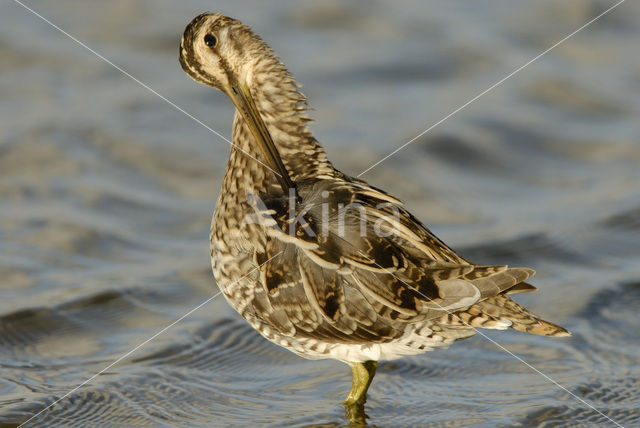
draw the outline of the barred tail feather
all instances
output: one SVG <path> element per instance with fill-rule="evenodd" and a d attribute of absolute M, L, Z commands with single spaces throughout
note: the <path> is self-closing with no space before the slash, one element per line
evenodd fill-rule
<path fill-rule="evenodd" d="M 509 297 L 505 295 L 498 295 L 476 304 L 472 307 L 482 314 L 494 319 L 501 320 L 510 321 L 513 329 L 527 333 L 553 337 L 562 337 L 572 335 L 569 331 L 555 324 L 543 320 L 535 314 L 519 305 Z"/>
<path fill-rule="evenodd" d="M 571 333 L 562 327 L 550 322 L 545 321 L 540 319 L 536 319 L 536 322 L 532 323 L 513 322 L 512 327 L 513 329 L 527 333 L 546 336 L 553 337 L 564 337 L 571 336 Z"/>

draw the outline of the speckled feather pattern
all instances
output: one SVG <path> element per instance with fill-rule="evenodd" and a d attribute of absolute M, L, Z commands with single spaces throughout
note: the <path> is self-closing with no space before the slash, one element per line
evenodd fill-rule
<path fill-rule="evenodd" d="M 281 189 L 273 172 L 246 154 L 266 162 L 241 114 L 236 112 L 233 125 L 233 145 L 210 229 L 211 259 L 215 277 L 229 303 L 264 337 L 306 358 L 332 358 L 348 362 L 393 359 L 442 347 L 475 334 L 475 328 L 512 329 L 550 336 L 568 335 L 565 329 L 545 321 L 514 302 L 507 294 L 536 289 L 524 282 L 534 274 L 532 269 L 501 266 L 479 266 L 460 257 L 406 210 L 397 199 L 363 181 L 347 176 L 334 168 L 309 129 L 306 100 L 290 73 L 267 45 L 244 24 L 218 14 L 204 14 L 194 19 L 185 30 L 181 47 L 181 63 L 186 72 L 197 81 L 219 88 L 239 81 L 246 82 L 289 175 L 297 187 L 296 217 L 303 219 L 307 227 L 290 223 L 289 198 Z M 216 33 L 221 41 L 217 59 L 212 59 L 199 40 L 208 32 Z M 363 208 L 347 211 L 342 221 L 332 212 L 351 203 Z M 259 207 L 250 202 L 255 195 L 263 202 Z"/>

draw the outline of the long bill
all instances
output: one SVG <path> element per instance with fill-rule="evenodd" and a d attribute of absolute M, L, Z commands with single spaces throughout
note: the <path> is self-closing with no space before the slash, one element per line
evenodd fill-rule
<path fill-rule="evenodd" d="M 244 119 L 261 150 L 267 163 L 267 166 L 273 170 L 285 194 L 288 194 L 289 189 L 296 189 L 295 183 L 291 179 L 283 163 L 272 138 L 266 126 L 259 113 L 248 86 L 245 84 L 240 87 L 233 86 L 229 92 L 228 95 Z"/>

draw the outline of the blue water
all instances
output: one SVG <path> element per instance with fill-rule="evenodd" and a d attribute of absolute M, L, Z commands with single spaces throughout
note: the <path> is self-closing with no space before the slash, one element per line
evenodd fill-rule
<path fill-rule="evenodd" d="M 530 266 L 538 272 L 533 282 L 541 291 L 516 297 L 521 304 L 574 332 L 570 339 L 552 339 L 511 332 L 486 331 L 486 335 L 565 388 L 558 386 L 480 335 L 454 345 L 450 349 L 381 364 L 366 407 L 373 426 L 542 426 L 640 426 L 640 262 L 640 26 L 640 3 L 627 1 L 493 89 L 361 177 L 399 197 L 446 242 L 474 262 Z M 0 427 L 20 424 L 218 292 L 209 268 L 208 229 L 229 149 L 226 142 L 11 0 L 0 4 Z M 150 1 L 75 2 L 62 1 L 24 3 L 229 139 L 233 109 L 226 97 L 189 80 L 176 61 L 183 27 L 200 11 L 217 10 L 245 21 L 273 47 L 301 83 L 313 109 L 315 133 L 338 168 L 355 176 L 616 3 L 611 1 L 485 1 L 316 2 Z M 336 361 L 306 361 L 262 339 L 220 297 L 214 299 L 30 421 L 26 426 L 345 426 L 341 402 L 350 386 L 349 368 Z"/>

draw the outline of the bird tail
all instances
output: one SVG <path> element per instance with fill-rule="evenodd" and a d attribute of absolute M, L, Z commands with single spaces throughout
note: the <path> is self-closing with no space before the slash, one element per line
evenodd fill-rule
<path fill-rule="evenodd" d="M 565 337 L 572 334 L 562 327 L 553 323 L 543 320 L 537 315 L 518 304 L 505 294 L 500 294 L 477 303 L 473 307 L 486 316 L 503 321 L 508 324 L 510 322 L 510 327 L 518 331 L 533 334 L 554 337 Z M 534 287 L 524 283 L 520 289 L 516 289 L 515 292 L 528 291 L 534 291 L 527 287 Z"/>

